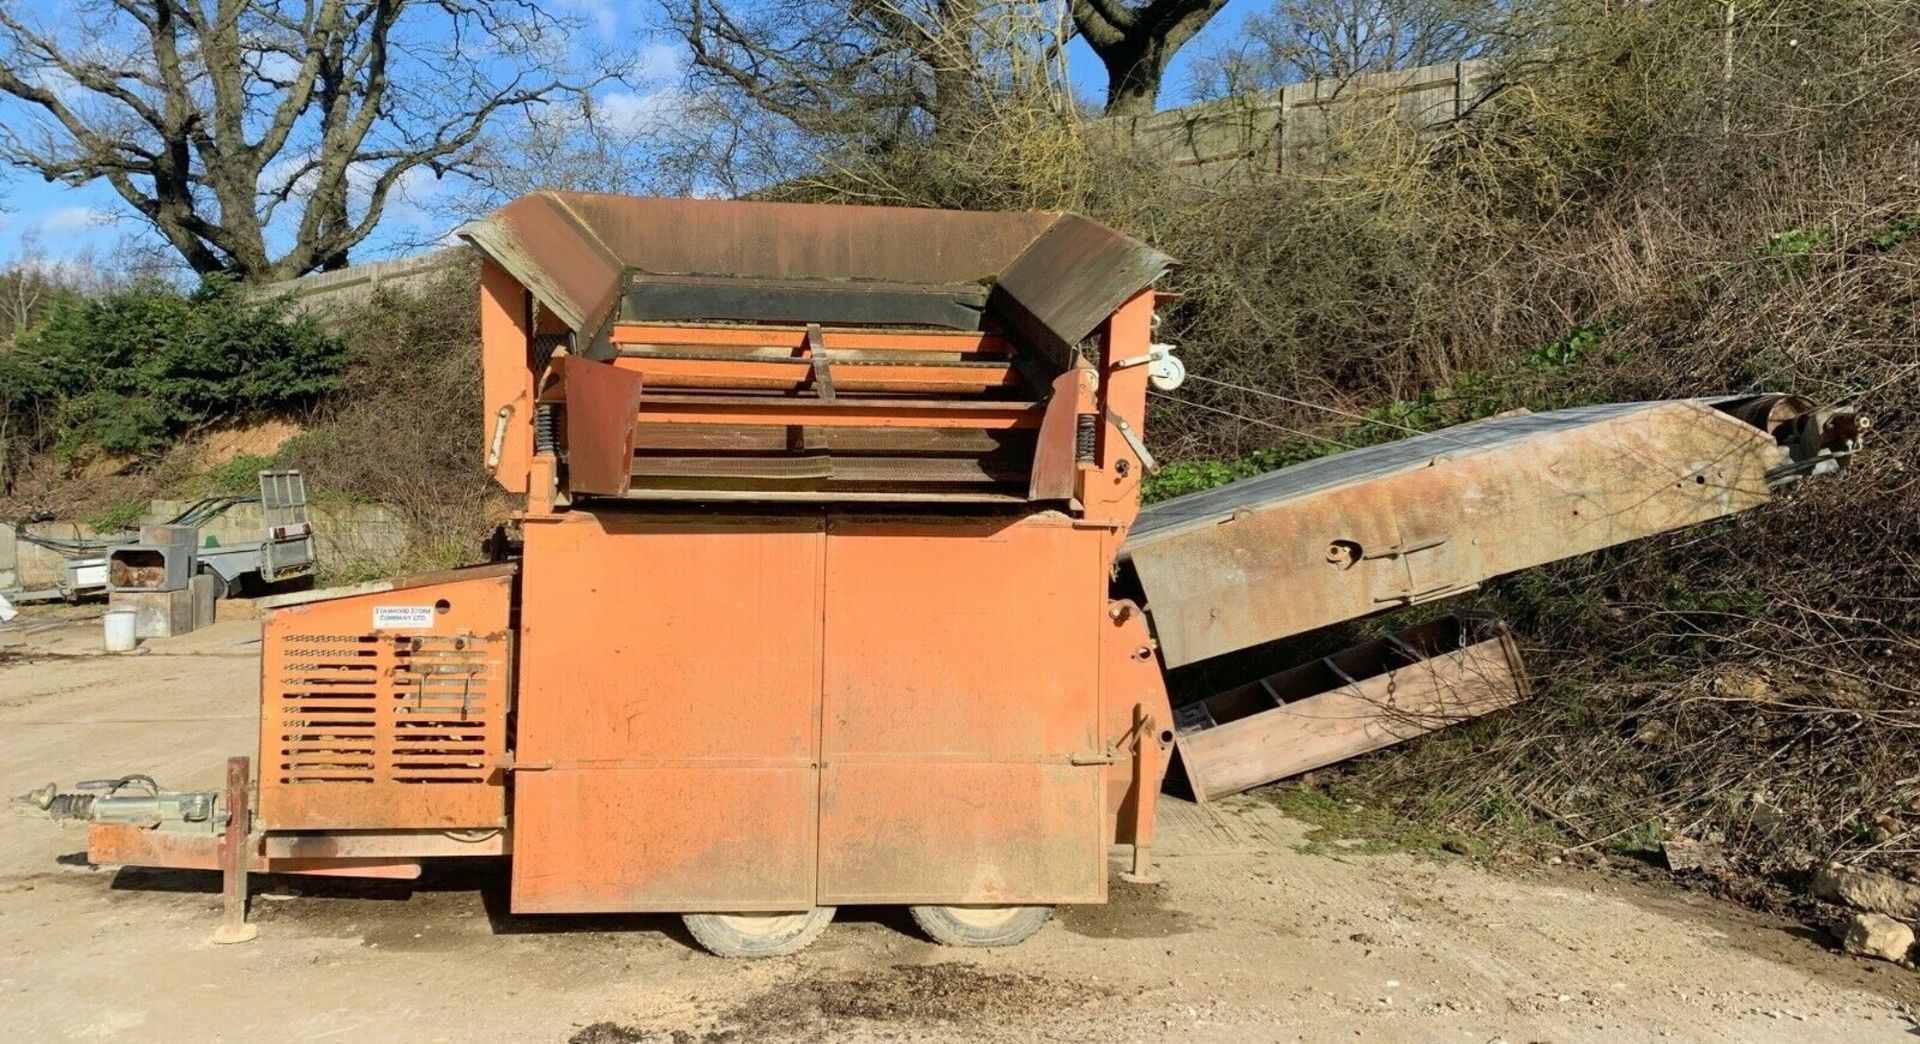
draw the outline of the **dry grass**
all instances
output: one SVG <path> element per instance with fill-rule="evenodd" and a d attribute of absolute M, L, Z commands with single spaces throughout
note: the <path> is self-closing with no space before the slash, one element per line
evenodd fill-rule
<path fill-rule="evenodd" d="M 494 490 L 478 461 L 483 436 L 475 271 L 465 267 L 448 271 L 437 284 L 412 292 L 382 290 L 339 323 L 339 332 L 354 351 L 340 391 L 331 396 L 306 433 L 287 448 L 286 462 L 305 471 L 314 489 L 386 504 L 401 513 L 409 528 L 409 553 L 402 562 L 377 564 L 386 572 L 442 567 L 479 560 L 483 538 L 504 518 L 503 498 Z M 353 563 L 335 563 L 335 570 L 352 570 Z"/>
<path fill-rule="evenodd" d="M 1920 427 L 1920 7 L 1891 0 L 1792 0 L 1723 34 L 1724 4 L 1685 0 L 1663 5 L 1543 5 L 1508 86 L 1471 121 L 1433 135 L 1384 121 L 1329 126 L 1331 161 L 1238 186 L 1190 186 L 1151 162 L 1039 120 L 940 157 L 893 158 L 843 193 L 833 177 L 812 188 L 829 196 L 927 205 L 1073 206 L 1141 235 L 1182 259 L 1167 333 L 1201 381 L 1156 404 L 1150 424 L 1164 460 L 1326 452 L 1327 440 L 1374 439 L 1385 426 L 1427 428 L 1513 407 L 1766 389 L 1857 406 L 1877 423 L 1869 451 L 1852 471 L 1751 517 L 1557 566 L 1495 585 L 1482 600 L 1520 625 L 1543 694 L 1529 705 L 1353 765 L 1338 785 L 1439 831 L 1478 833 L 1492 845 L 1646 849 L 1668 835 L 1723 842 L 1741 868 L 1784 882 L 1830 858 L 1898 865 L 1920 850 Z"/>
<path fill-rule="evenodd" d="M 1462 266 L 1436 258 L 1432 277 L 1452 288 L 1389 324 L 1405 334 L 1430 321 L 1439 336 L 1411 359 L 1382 364 L 1377 389 L 1499 371 L 1514 352 L 1572 326 L 1597 331 L 1579 359 L 1533 370 L 1511 396 L 1532 405 L 1768 388 L 1856 406 L 1876 422 L 1868 451 L 1845 477 L 1811 484 L 1787 502 L 1745 518 L 1559 565 L 1495 585 L 1482 600 L 1519 625 L 1543 694 L 1531 704 L 1354 765 L 1336 785 L 1433 826 L 1528 845 L 1546 830 L 1566 845 L 1648 851 L 1665 837 L 1722 842 L 1740 869 L 1790 886 L 1829 859 L 1904 868 L 1920 850 L 1920 494 L 1920 152 L 1920 53 L 1911 24 L 1882 45 L 1874 93 L 1822 102 L 1819 82 L 1745 98 L 1728 134 L 1707 99 L 1643 126 L 1626 169 L 1588 180 L 1581 196 L 1522 236 L 1494 240 Z"/>

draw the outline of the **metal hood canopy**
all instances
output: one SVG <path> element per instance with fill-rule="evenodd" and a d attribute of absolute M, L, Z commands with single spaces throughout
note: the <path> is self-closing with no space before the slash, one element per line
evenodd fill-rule
<path fill-rule="evenodd" d="M 457 232 L 530 289 L 541 304 L 580 336 L 584 355 L 603 355 L 605 332 L 615 321 L 824 322 L 858 326 L 927 326 L 978 330 L 984 315 L 991 312 L 1009 332 L 1057 364 L 1129 297 L 1150 285 L 1172 264 L 1170 258 L 1139 241 L 1080 216 L 1055 212 L 989 212 L 540 192 L 517 200 Z"/>

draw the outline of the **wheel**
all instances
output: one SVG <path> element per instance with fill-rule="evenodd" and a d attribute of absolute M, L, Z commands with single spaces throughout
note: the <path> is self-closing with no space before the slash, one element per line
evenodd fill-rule
<path fill-rule="evenodd" d="M 835 907 L 817 907 L 808 911 L 791 913 L 685 914 L 682 918 L 688 930 L 702 947 L 716 956 L 732 958 L 757 958 L 781 956 L 797 952 L 807 946 L 822 933 L 834 916 Z"/>
<path fill-rule="evenodd" d="M 971 906 L 921 905 L 910 907 L 912 917 L 921 930 L 934 941 L 943 945 L 975 947 L 1000 947 L 1016 945 L 1032 937 L 1053 915 L 1052 906 Z"/>

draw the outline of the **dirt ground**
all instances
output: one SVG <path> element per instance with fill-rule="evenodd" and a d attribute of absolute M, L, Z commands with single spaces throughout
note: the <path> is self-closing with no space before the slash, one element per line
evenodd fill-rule
<path fill-rule="evenodd" d="M 1160 886 L 1115 885 L 1111 905 L 1067 909 L 1031 943 L 1008 951 L 952 951 L 920 940 L 898 910 L 847 910 L 813 948 L 795 957 L 743 964 L 704 956 L 668 917 L 516 917 L 507 911 L 504 867 L 445 864 L 406 884 L 260 882 L 253 906 L 259 940 L 225 948 L 208 942 L 219 909 L 215 875 L 89 867 L 83 831 L 0 815 L 0 1005 L 10 1040 L 662 1041 L 1045 1039 L 1596 1041 L 1911 1040 L 1915 972 L 1834 955 L 1819 934 L 1702 897 L 1580 869 L 1524 876 L 1397 856 L 1302 852 L 1305 829 L 1254 796 L 1202 808 L 1170 800 L 1163 805 Z M 98 622 L 29 618 L 0 633 L 0 796 L 46 784 L 141 770 L 176 788 L 216 786 L 224 756 L 249 750 L 254 732 L 258 625 L 236 620 L 120 658 L 97 655 Z"/>

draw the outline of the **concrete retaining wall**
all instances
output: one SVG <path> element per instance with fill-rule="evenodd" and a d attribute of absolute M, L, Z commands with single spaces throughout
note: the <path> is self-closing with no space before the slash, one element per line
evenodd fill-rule
<path fill-rule="evenodd" d="M 294 279 L 262 286 L 257 292 L 264 297 L 287 296 L 294 298 L 296 310 L 312 313 L 324 324 L 341 309 L 365 303 L 383 286 L 415 291 L 431 285 L 451 270 L 472 260 L 470 252 L 465 247 L 454 247 L 403 258 L 357 264 L 335 271 L 314 273 Z"/>
<path fill-rule="evenodd" d="M 19 539 L 16 527 L 10 524 L 0 524 L 0 588 L 18 587 L 30 590 L 55 586 L 63 558 L 58 552 Z M 97 531 L 85 523 L 55 521 L 29 524 L 22 528 L 30 534 L 65 540 L 83 539 L 95 536 Z"/>

